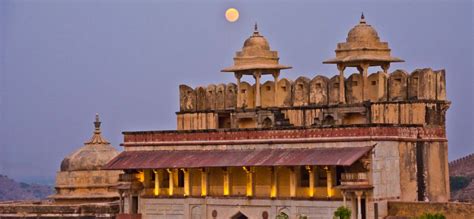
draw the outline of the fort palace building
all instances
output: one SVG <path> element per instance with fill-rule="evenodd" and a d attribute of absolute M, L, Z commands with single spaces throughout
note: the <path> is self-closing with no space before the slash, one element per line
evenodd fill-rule
<path fill-rule="evenodd" d="M 271 49 L 269 43 L 255 25 L 254 31 L 235 55 L 233 65 L 222 69 L 223 74 L 234 74 L 236 83 L 210 85 L 203 87 L 179 86 L 180 102 L 176 131 L 124 131 L 123 151 L 105 165 L 102 169 L 123 171 L 119 178 L 118 189 L 121 215 L 139 215 L 143 218 L 229 218 L 235 219 L 252 218 L 332 218 L 336 208 L 344 205 L 351 209 L 353 219 L 366 219 L 383 218 L 388 215 L 388 203 L 393 201 L 416 202 L 447 202 L 450 198 L 445 114 L 450 104 L 446 99 L 445 71 L 426 68 L 412 71 L 390 70 L 390 64 L 404 60 L 393 56 L 388 43 L 381 41 L 376 31 L 362 16 L 358 24 L 349 31 L 346 41 L 336 45 L 335 56 L 322 63 L 336 65 L 339 72 L 331 78 L 319 75 L 310 78 L 302 77 L 292 80 L 283 77 L 284 71 L 292 66 L 280 64 L 278 52 Z M 271 80 L 262 82 L 263 75 L 270 76 Z M 254 83 L 244 82 L 249 79 Z"/>

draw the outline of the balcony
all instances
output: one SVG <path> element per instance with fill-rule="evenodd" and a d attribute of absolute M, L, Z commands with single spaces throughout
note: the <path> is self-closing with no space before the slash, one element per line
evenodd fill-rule
<path fill-rule="evenodd" d="M 355 173 L 342 173 L 341 178 L 341 184 L 344 185 L 369 185 L 368 177 L 368 173 L 366 172 L 357 172 Z"/>

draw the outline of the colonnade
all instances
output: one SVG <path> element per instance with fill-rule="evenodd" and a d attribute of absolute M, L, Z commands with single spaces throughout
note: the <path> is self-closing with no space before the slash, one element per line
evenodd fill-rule
<path fill-rule="evenodd" d="M 172 169 L 164 169 L 163 174 L 168 174 L 168 184 L 167 191 L 163 189 L 161 184 L 163 175 L 160 175 L 160 170 L 158 169 L 149 170 L 154 176 L 154 182 L 143 176 L 145 171 L 140 171 L 139 180 L 151 186 L 152 186 L 153 196 L 170 196 L 182 195 L 185 197 L 192 196 L 191 179 L 191 169 L 187 168 L 174 168 Z M 297 167 L 265 167 L 270 169 L 270 173 L 269 198 L 275 198 L 280 197 L 279 185 L 279 169 L 284 168 L 288 168 L 289 172 L 289 197 L 297 197 L 297 191 L 298 183 L 296 169 Z M 316 168 L 319 168 L 326 173 L 326 197 L 330 198 L 334 196 L 333 179 L 333 168 L 325 166 L 320 167 L 314 166 L 305 166 L 303 169 L 307 172 L 309 180 L 308 184 L 306 198 L 316 198 L 315 181 Z M 255 197 L 256 168 L 247 166 L 242 168 L 245 174 L 245 197 Z M 209 183 L 211 177 L 217 177 L 217 176 L 210 174 L 212 168 L 199 168 L 200 178 L 200 196 L 205 197 L 209 195 L 210 186 Z M 222 168 L 222 176 L 222 196 L 231 196 L 232 194 L 231 190 L 233 188 L 231 176 L 231 168 L 227 167 Z M 181 194 L 176 194 L 175 190 L 177 186 L 175 182 L 175 175 L 178 171 L 182 171 L 183 182 Z"/>

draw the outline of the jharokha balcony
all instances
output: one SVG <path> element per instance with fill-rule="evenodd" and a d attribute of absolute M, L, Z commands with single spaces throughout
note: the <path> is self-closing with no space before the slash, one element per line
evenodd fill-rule
<path fill-rule="evenodd" d="M 345 186 L 356 185 L 369 185 L 368 177 L 368 173 L 366 172 L 357 172 L 353 173 L 342 173 L 341 176 L 341 185 Z"/>

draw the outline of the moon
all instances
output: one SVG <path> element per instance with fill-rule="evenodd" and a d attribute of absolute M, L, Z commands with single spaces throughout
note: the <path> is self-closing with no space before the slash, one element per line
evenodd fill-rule
<path fill-rule="evenodd" d="M 234 22 L 238 20 L 239 18 L 239 11 L 237 9 L 233 8 L 230 8 L 226 10 L 225 14 L 226 20 L 230 22 Z"/>

